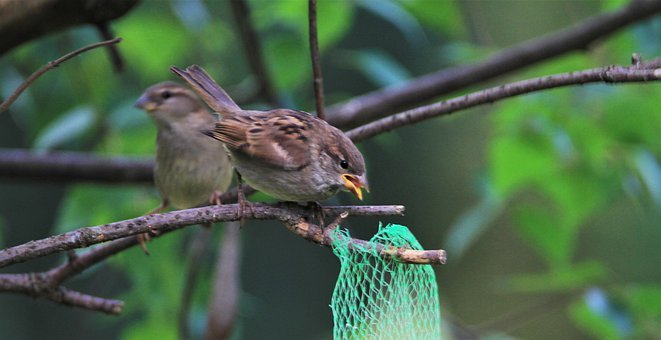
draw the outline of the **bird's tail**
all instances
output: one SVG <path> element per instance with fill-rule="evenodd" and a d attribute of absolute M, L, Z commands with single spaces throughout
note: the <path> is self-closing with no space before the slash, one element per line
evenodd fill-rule
<path fill-rule="evenodd" d="M 175 66 L 171 66 L 170 70 L 187 82 L 193 89 L 207 104 L 212 109 L 222 115 L 226 113 L 240 111 L 241 109 L 231 98 L 208 74 L 204 69 L 196 65 L 192 65 L 183 70 Z"/>

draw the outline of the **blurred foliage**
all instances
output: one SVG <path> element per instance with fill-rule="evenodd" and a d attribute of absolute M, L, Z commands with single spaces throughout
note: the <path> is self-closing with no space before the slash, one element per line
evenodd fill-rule
<path fill-rule="evenodd" d="M 438 278 L 444 303 L 469 319 L 483 306 L 464 307 L 466 297 L 453 297 L 444 284 L 458 269 L 490 272 L 488 265 L 465 268 L 461 265 L 488 243 L 497 225 L 505 223 L 532 255 L 513 254 L 513 262 L 534 257 L 541 265 L 531 270 L 499 263 L 491 282 L 505 282 L 505 292 L 518 296 L 553 294 L 573 297 L 565 315 L 583 334 L 599 338 L 652 338 L 661 335 L 661 285 L 658 272 L 624 278 L 614 260 L 590 256 L 589 228 L 623 204 L 629 214 L 609 238 L 617 240 L 643 224 L 658 230 L 661 211 L 661 115 L 658 106 L 659 84 L 595 85 L 554 90 L 515 98 L 494 105 L 485 119 L 492 133 L 484 144 L 483 167 L 472 170 L 477 189 L 472 193 L 477 203 L 447 215 L 456 219 L 447 231 L 445 243 L 455 266 Z M 47 73 L 30 87 L 8 113 L 24 137 L 22 144 L 35 150 L 86 150 L 107 155 L 153 155 L 155 130 L 146 114 L 132 107 L 132 103 L 148 85 L 173 77 L 168 70 L 171 65 L 201 64 L 236 97 L 251 98 L 256 90 L 227 2 L 192 0 L 146 1 L 112 27 L 125 40 L 118 46 L 128 66 L 121 76 L 114 73 L 104 50 L 88 52 Z M 410 0 L 351 1 L 319 0 L 319 36 L 330 103 L 382 87 L 400 85 L 415 76 L 481 59 L 504 46 L 476 42 L 497 33 L 476 31 L 470 10 L 481 2 Z M 190 230 L 161 237 L 148 245 L 153 256 L 146 257 L 136 248 L 113 258 L 110 265 L 124 272 L 128 282 L 120 298 L 127 302 L 122 321 L 103 319 L 99 323 L 112 324 L 125 339 L 174 339 L 178 311 Z M 248 1 L 271 76 L 279 96 L 293 107 L 309 110 L 313 108 L 307 32 L 307 1 Z M 444 148 L 438 121 L 415 126 L 420 135 L 432 134 L 436 145 L 412 145 L 397 131 L 364 144 L 370 170 L 398 167 L 400 159 L 410 176 L 398 176 L 398 184 L 371 182 L 375 192 L 368 200 L 390 189 L 398 200 L 416 188 L 414 205 L 407 203 L 409 211 L 427 203 L 437 208 L 443 203 L 423 201 L 437 193 L 451 197 L 455 194 L 437 186 L 441 179 L 427 178 L 423 189 L 414 169 L 434 166 L 429 154 Z M 79 184 L 68 188 L 50 233 L 56 233 L 138 216 L 157 206 L 160 200 L 154 188 Z M 573 53 L 530 68 L 508 79 L 521 79 L 617 63 L 626 64 L 632 51 L 651 57 L 661 55 L 661 22 L 658 18 L 611 36 L 588 53 Z M 0 60 L 0 95 L 6 97 L 24 78 L 40 66 L 74 49 L 99 39 L 93 28 L 79 28 L 23 45 Z M 192 327 L 201 335 L 213 265 L 209 254 L 195 300 Z M 605 0 L 580 3 L 552 2 L 564 6 L 588 7 L 592 14 L 617 9 L 627 1 Z M 622 249 L 609 250 L 628 263 L 646 262 L 648 253 L 635 258 Z M 6 241 L 11 225 L 0 215 L 0 244 Z M 432 233 L 438 227 L 408 224 L 416 234 Z M 658 252 L 658 240 L 649 240 L 652 245 L 640 246 L 641 252 Z M 441 244 L 437 235 L 421 242 L 429 248 Z M 332 327 L 329 319 L 321 321 L 327 337 Z M 504 1 L 504 8 L 520 7 L 521 2 Z M 258 301 L 252 308 L 267 310 L 268 302 Z M 461 138 L 467 141 L 475 137 L 469 128 Z M 551 19 L 563 23 L 570 19 L 559 14 Z M 394 158 L 398 164 L 383 164 L 383 159 Z M 265 103 L 256 101 L 247 106 L 262 107 Z M 510 30 L 527 33 L 526 28 L 515 27 Z M 459 118 L 444 119 L 454 125 Z"/>

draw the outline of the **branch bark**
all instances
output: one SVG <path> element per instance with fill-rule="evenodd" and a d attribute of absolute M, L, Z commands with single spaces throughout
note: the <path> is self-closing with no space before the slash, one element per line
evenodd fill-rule
<path fill-rule="evenodd" d="M 154 164 L 153 160 L 139 159 L 124 157 L 103 157 L 81 152 L 53 152 L 38 154 L 18 149 L 0 149 L 0 177 L 6 177 L 14 179 L 23 179 L 53 181 L 91 181 L 109 183 L 123 182 L 153 184 L 153 170 Z"/>
<path fill-rule="evenodd" d="M 315 99 L 317 116 L 322 120 L 326 120 L 324 106 L 323 79 L 319 53 L 317 26 L 317 0 L 308 0 L 308 7 L 309 37 L 309 43 L 313 75 L 313 84 Z"/>
<path fill-rule="evenodd" d="M 536 63 L 573 51 L 586 49 L 595 42 L 631 24 L 647 19 L 661 12 L 661 0 L 634 0 L 619 10 L 590 18 L 579 24 L 561 31 L 519 44 L 496 54 L 480 63 L 474 65 L 455 67 L 419 77 L 400 87 L 381 89 L 332 106 L 327 109 L 328 122 L 343 129 L 352 128 L 364 123 L 392 114 L 401 110 L 446 94 L 519 70 Z"/>
<path fill-rule="evenodd" d="M 0 56 L 21 44 L 48 34 L 54 33 L 77 25 L 106 23 L 127 14 L 140 0 L 4 0 L 0 0 L 0 51 Z"/>
<path fill-rule="evenodd" d="M 61 286 L 54 286 L 49 282 L 48 278 L 41 273 L 30 273 L 26 274 L 0 274 L 0 291 L 24 294 L 34 298 L 43 298 L 57 303 L 95 311 L 100 311 L 109 314 L 120 314 L 123 307 L 123 302 L 118 300 L 108 299 L 101 298 L 71 290 Z"/>
<path fill-rule="evenodd" d="M 98 226 L 88 227 L 30 242 L 9 248 L 0 251 L 0 267 L 2 267 L 59 252 L 88 246 L 142 233 L 159 233 L 176 229 L 195 224 L 206 224 L 227 221 L 235 221 L 241 219 L 239 204 L 228 204 L 219 206 L 212 206 L 175 211 L 161 214 L 154 214 Z M 252 203 L 248 213 L 244 212 L 244 219 L 276 219 L 286 224 L 296 224 L 310 215 L 310 211 L 302 207 L 283 204 L 271 205 Z M 403 214 L 404 206 L 337 206 L 323 208 L 326 216 L 334 216 L 346 211 L 352 215 L 369 215 L 374 216 Z"/>
<path fill-rule="evenodd" d="M 580 85 L 590 83 L 621 83 L 657 81 L 661 79 L 661 57 L 647 62 L 628 67 L 618 66 L 610 66 L 588 70 L 565 73 L 526 80 L 494 87 L 430 105 L 420 107 L 377 120 L 346 132 L 347 136 L 356 142 L 370 138 L 387 131 L 442 115 L 448 115 L 457 111 L 536 91 L 571 85 Z"/>
<path fill-rule="evenodd" d="M 83 228 L 67 233 L 28 243 L 0 251 L 0 267 L 59 252 L 132 235 L 148 232 L 155 233 L 155 237 L 188 225 L 221 221 L 238 220 L 240 208 L 238 204 L 189 209 L 146 216 L 96 227 Z M 61 286 L 62 282 L 110 256 L 137 244 L 137 236 L 132 236 L 114 241 L 73 258 L 69 262 L 43 273 L 11 274 L 0 274 L 0 292 L 14 292 L 47 299 L 59 303 L 114 314 L 121 313 L 123 302 L 91 296 L 70 290 Z M 255 203 L 250 205 L 249 213 L 242 218 L 265 219 L 278 219 L 292 232 L 310 241 L 331 247 L 334 241 L 329 235 L 328 230 L 307 222 L 315 212 L 296 204 L 286 203 L 271 205 Z M 388 259 L 415 264 L 443 264 L 446 260 L 445 250 L 426 250 L 422 251 L 398 248 L 383 244 L 372 244 L 367 241 L 351 238 L 350 243 L 356 251 L 372 246 Z M 402 215 L 404 210 L 404 206 L 336 206 L 323 208 L 325 216 L 341 216 L 328 227 L 335 227 L 342 218 L 352 215 Z M 238 269 L 230 266 L 223 260 L 219 271 L 230 278 L 237 276 L 226 274 Z M 227 300 L 227 296 L 215 295 Z M 223 281 L 223 286 L 227 287 L 227 281 Z M 224 251 L 233 251 L 231 247 Z"/>

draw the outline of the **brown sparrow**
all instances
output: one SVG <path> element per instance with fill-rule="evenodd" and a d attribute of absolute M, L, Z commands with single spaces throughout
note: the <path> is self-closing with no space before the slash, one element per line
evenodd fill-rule
<path fill-rule="evenodd" d="M 193 92 L 183 86 L 173 82 L 163 82 L 148 88 L 136 102 L 135 106 L 148 112 L 158 128 L 156 159 L 154 174 L 155 183 L 163 198 L 163 204 L 152 212 L 159 211 L 170 205 L 178 209 L 196 207 L 212 201 L 217 201 L 219 193 L 225 191 L 231 182 L 232 170 L 226 150 L 200 132 L 212 128 L 217 120 Z"/>
<path fill-rule="evenodd" d="M 277 109 L 269 111 L 258 111 L 242 110 L 212 78 L 199 66 L 193 65 L 184 70 L 174 67 L 170 69 L 187 82 L 213 110 L 217 111 L 222 117 L 213 130 L 205 132 L 211 137 L 223 143 L 229 152 L 232 163 L 239 174 L 252 187 L 280 200 L 300 202 L 315 202 L 324 200 L 334 195 L 341 189 L 351 191 L 358 199 L 362 199 L 362 188 L 368 189 L 364 158 L 353 143 L 343 132 L 324 121 L 306 112 L 284 109 Z"/>

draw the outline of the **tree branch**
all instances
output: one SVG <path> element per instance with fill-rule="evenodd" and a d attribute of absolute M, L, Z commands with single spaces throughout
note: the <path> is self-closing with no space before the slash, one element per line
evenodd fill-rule
<path fill-rule="evenodd" d="M 83 228 L 70 232 L 31 242 L 0 251 L 0 267 L 59 252 L 132 235 L 150 232 L 158 236 L 188 225 L 222 221 L 237 220 L 240 209 L 238 204 L 213 206 L 176 211 L 163 214 L 156 214 L 94 227 Z M 0 274 L 0 291 L 20 293 L 35 297 L 43 298 L 59 303 L 112 314 L 119 314 L 124 304 L 120 301 L 105 299 L 69 290 L 61 285 L 65 280 L 114 254 L 137 244 L 137 237 L 133 236 L 114 241 L 76 257 L 64 264 L 42 273 L 14 274 Z M 292 232 L 310 241 L 330 247 L 334 240 L 328 235 L 328 230 L 307 222 L 315 212 L 296 204 L 284 203 L 273 205 L 253 203 L 244 218 L 261 219 L 278 219 Z M 351 239 L 352 249 L 359 251 L 368 247 L 374 247 L 383 256 L 389 259 L 415 264 L 443 264 L 446 260 L 445 250 L 415 250 L 392 247 L 384 244 L 374 244 L 360 239 Z M 328 227 L 335 227 L 340 220 L 350 215 L 384 215 L 403 214 L 404 206 L 335 206 L 323 208 L 325 216 L 341 216 Z"/>
<path fill-rule="evenodd" d="M 101 298 L 77 292 L 61 286 L 53 286 L 43 274 L 39 273 L 30 273 L 28 274 L 0 274 L 0 291 L 24 294 L 34 298 L 43 298 L 57 303 L 81 308 L 96 311 L 100 311 L 109 314 L 120 314 L 123 307 L 123 302 L 116 300 Z"/>
<path fill-rule="evenodd" d="M 5 112 L 20 95 L 23 92 L 37 79 L 42 75 L 48 71 L 59 66 L 62 63 L 82 53 L 99 47 L 112 45 L 121 42 L 122 38 L 115 38 L 113 39 L 91 44 L 71 52 L 53 61 L 51 61 L 29 76 L 4 102 L 0 104 L 0 113 Z"/>
<path fill-rule="evenodd" d="M 403 126 L 410 125 L 431 118 L 443 115 L 448 115 L 455 112 L 480 105 L 531 92 L 571 85 L 580 85 L 590 83 L 620 83 L 657 81 L 661 79 L 661 57 L 651 61 L 628 67 L 618 66 L 610 66 L 588 70 L 558 74 L 531 79 L 494 87 L 433 104 L 416 108 L 374 121 L 347 132 L 347 136 L 354 141 L 360 141 Z"/>
<path fill-rule="evenodd" d="M 0 55 L 25 42 L 75 26 L 83 24 L 93 24 L 112 21 L 126 14 L 137 4 L 139 0 L 9 0 L 0 0 L 0 51 Z"/>
<path fill-rule="evenodd" d="M 234 328 L 240 292 L 240 273 L 241 253 L 240 226 L 240 222 L 229 222 L 225 224 L 220 246 L 218 248 L 211 298 L 209 302 L 208 315 L 204 339 L 228 339 L 231 335 Z"/>
<path fill-rule="evenodd" d="M 323 84 L 323 79 L 320 61 L 318 42 L 317 21 L 317 0 L 308 0 L 309 39 L 310 51 L 313 74 L 313 83 L 317 116 L 325 121 Z"/>
<path fill-rule="evenodd" d="M 83 228 L 69 232 L 5 249 L 0 251 L 0 267 L 2 267 L 55 253 L 72 249 L 87 247 L 96 244 L 143 233 L 157 233 L 181 228 L 190 225 L 239 220 L 239 204 L 227 204 L 219 206 L 212 206 L 175 211 L 161 214 L 153 214 L 98 226 Z M 283 204 L 271 205 L 252 203 L 249 214 L 244 212 L 243 218 L 250 219 L 276 219 L 286 224 L 295 224 L 310 215 L 310 211 L 305 208 Z M 324 207 L 324 213 L 328 216 L 334 216 L 346 211 L 352 215 L 394 215 L 403 213 L 404 206 L 341 206 L 337 207 Z"/>
<path fill-rule="evenodd" d="M 36 180 L 59 181 L 91 181 L 112 183 L 117 182 L 125 182 L 151 184 L 153 180 L 153 170 L 154 164 L 153 160 L 139 159 L 124 157 L 103 157 L 81 152 L 53 152 L 38 154 L 18 149 L 0 149 L 0 177 L 18 178 Z"/>
<path fill-rule="evenodd" d="M 340 128 L 352 128 L 366 122 L 390 115 L 401 110 L 432 99 L 526 67 L 531 65 L 572 51 L 585 49 L 598 40 L 611 34 L 631 24 L 647 19 L 661 12 L 661 0 L 635 0 L 617 11 L 592 17 L 572 27 L 536 39 L 521 43 L 498 53 L 478 64 L 447 69 L 419 77 L 400 87 L 381 89 L 329 107 L 326 113 L 328 122 Z"/>
<path fill-rule="evenodd" d="M 231 0 L 230 4 L 241 39 L 239 39 L 242 44 L 251 69 L 258 79 L 259 85 L 259 95 L 263 97 L 266 101 L 274 105 L 279 103 L 278 97 L 270 79 L 269 74 L 265 65 L 262 51 L 258 36 L 251 23 L 250 16 L 250 10 L 248 5 L 245 0 Z"/>

